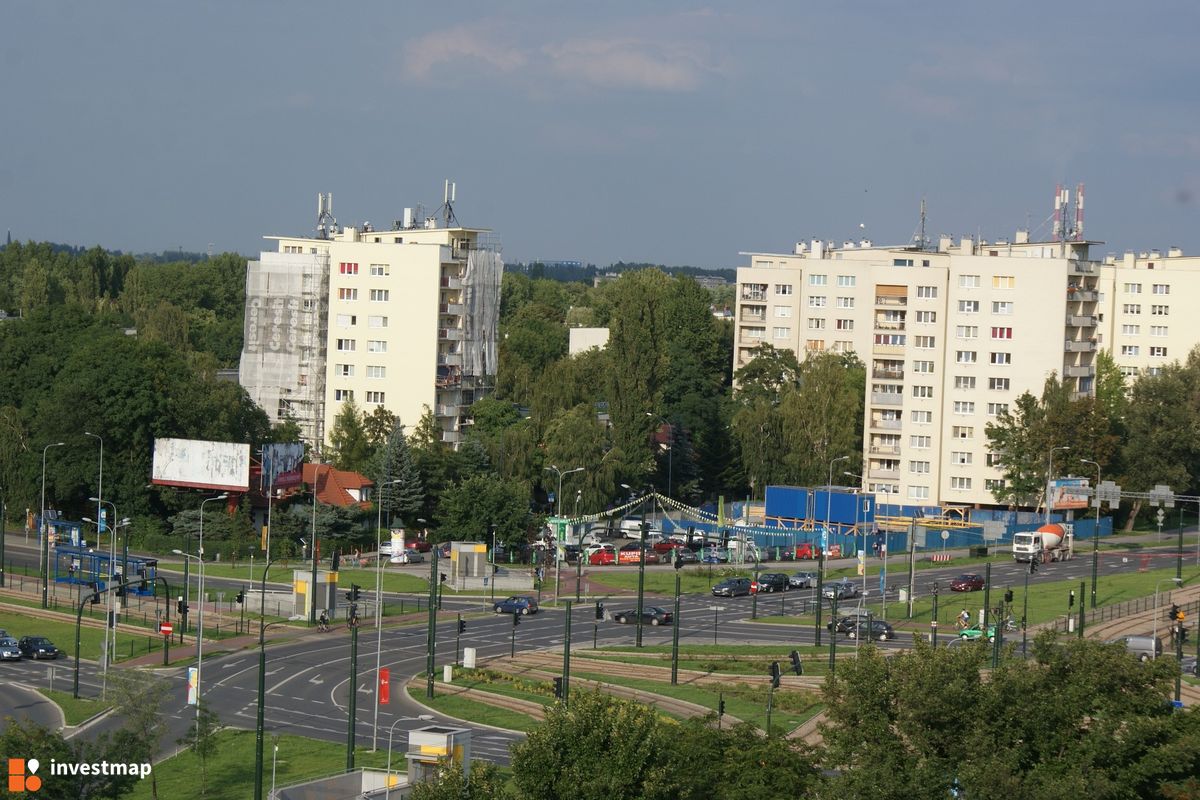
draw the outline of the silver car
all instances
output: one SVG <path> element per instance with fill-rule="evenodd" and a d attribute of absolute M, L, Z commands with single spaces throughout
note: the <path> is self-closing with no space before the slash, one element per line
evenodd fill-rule
<path fill-rule="evenodd" d="M 17 640 L 10 637 L 4 636 L 0 638 L 0 660 L 20 660 L 22 656 L 18 646 Z"/>
<path fill-rule="evenodd" d="M 835 598 L 840 600 L 857 598 L 860 594 L 860 590 L 857 585 L 846 580 L 843 580 L 838 582 L 825 585 L 822 592 L 822 596 L 827 599 Z"/>
<path fill-rule="evenodd" d="M 811 588 L 815 586 L 817 581 L 817 574 L 809 572 L 796 572 L 789 577 L 789 585 L 793 588 Z"/>

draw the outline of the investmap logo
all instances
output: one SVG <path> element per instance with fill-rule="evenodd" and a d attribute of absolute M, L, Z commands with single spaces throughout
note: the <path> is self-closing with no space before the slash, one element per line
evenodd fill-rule
<path fill-rule="evenodd" d="M 36 792 L 42 787 L 42 778 L 36 774 L 40 765 L 37 759 L 8 758 L 8 780 L 7 784 L 9 792 Z"/>
<path fill-rule="evenodd" d="M 153 766 L 149 763 L 128 763 L 98 762 L 94 763 L 60 762 L 52 760 L 48 767 L 48 773 L 53 776 L 108 776 L 113 775 L 136 776 L 144 780 L 151 772 Z M 41 764 L 37 759 L 8 758 L 8 788 L 9 793 L 36 792 L 43 787 L 43 778 L 38 774 Z"/>

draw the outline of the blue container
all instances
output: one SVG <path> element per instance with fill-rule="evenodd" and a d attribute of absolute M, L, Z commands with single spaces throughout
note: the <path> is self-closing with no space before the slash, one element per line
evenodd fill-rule
<path fill-rule="evenodd" d="M 808 515 L 810 496 L 809 490 L 801 487 L 783 486 L 767 486 L 765 494 L 765 513 L 767 517 L 786 519 L 805 519 Z"/>

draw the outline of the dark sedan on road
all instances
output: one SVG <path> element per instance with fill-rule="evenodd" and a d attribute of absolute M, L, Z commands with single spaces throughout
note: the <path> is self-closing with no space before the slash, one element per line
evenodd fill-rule
<path fill-rule="evenodd" d="M 786 591 L 790 588 L 789 577 L 783 573 L 761 573 L 757 579 L 758 593 L 769 593 Z"/>
<path fill-rule="evenodd" d="M 538 605 L 536 599 L 530 596 L 512 596 L 503 600 L 497 601 L 494 605 L 493 609 L 495 613 L 502 613 L 528 615 L 538 612 Z"/>
<path fill-rule="evenodd" d="M 671 623 L 673 618 L 671 612 L 659 607 L 643 607 L 642 616 L 643 623 L 657 626 Z M 624 611 L 616 612 L 611 616 L 614 621 L 621 624 L 634 623 L 637 619 L 637 613 L 636 608 Z"/>
<path fill-rule="evenodd" d="M 845 632 L 848 637 L 852 639 L 860 638 L 881 641 L 895 639 L 895 631 L 890 624 L 882 620 L 871 620 L 868 628 L 868 620 L 860 617 L 856 619 L 854 624 L 850 625 Z"/>
<path fill-rule="evenodd" d="M 951 580 L 950 587 L 952 591 L 961 592 L 977 591 L 983 589 L 985 582 L 983 577 L 977 574 L 962 574 Z"/>
<path fill-rule="evenodd" d="M 714 596 L 723 596 L 727 597 L 744 596 L 751 594 L 751 581 L 747 578 L 729 578 L 713 586 L 711 591 Z"/>
<path fill-rule="evenodd" d="M 46 637 L 28 636 L 20 639 L 18 643 L 18 648 L 23 656 L 35 659 L 58 659 L 59 649 Z"/>

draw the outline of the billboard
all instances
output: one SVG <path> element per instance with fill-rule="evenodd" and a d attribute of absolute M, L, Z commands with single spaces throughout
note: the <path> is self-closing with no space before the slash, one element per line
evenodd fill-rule
<path fill-rule="evenodd" d="M 299 485 L 302 481 L 302 470 L 304 458 L 304 445 L 301 443 L 265 444 L 262 450 L 262 472 L 263 488 L 269 491 L 274 488 L 285 488 Z"/>
<path fill-rule="evenodd" d="M 167 438 L 155 439 L 152 472 L 152 480 L 154 484 L 219 490 L 246 491 L 249 485 L 250 444 Z"/>
<path fill-rule="evenodd" d="M 1049 506 L 1051 510 L 1070 509 L 1086 509 L 1089 504 L 1089 495 L 1087 491 L 1089 484 L 1087 478 L 1061 478 L 1050 481 L 1050 497 Z"/>

